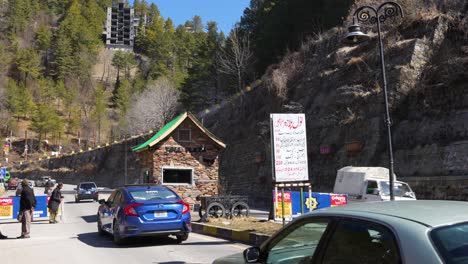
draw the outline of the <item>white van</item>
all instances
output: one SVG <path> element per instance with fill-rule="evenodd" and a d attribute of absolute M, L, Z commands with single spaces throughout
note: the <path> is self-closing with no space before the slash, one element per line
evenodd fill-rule
<path fill-rule="evenodd" d="M 355 167 L 349 166 L 338 170 L 335 182 L 334 193 L 348 194 L 348 202 L 358 201 L 360 202 L 377 201 L 385 201 L 390 200 L 389 170 L 387 168 L 379 167 Z M 396 175 L 394 175 L 394 194 L 395 200 L 416 200 L 415 194 L 407 183 L 396 180 Z"/>

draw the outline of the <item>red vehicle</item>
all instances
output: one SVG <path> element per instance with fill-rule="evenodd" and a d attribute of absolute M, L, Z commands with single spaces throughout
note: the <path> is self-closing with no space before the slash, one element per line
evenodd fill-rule
<path fill-rule="evenodd" d="M 11 189 L 13 190 L 17 188 L 18 184 L 20 184 L 22 180 L 16 177 L 15 178 L 11 178 L 9 179 L 7 189 Z"/>

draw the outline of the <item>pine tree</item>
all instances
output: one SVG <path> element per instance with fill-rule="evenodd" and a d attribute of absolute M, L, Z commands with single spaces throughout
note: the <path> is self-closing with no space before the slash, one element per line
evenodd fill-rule
<path fill-rule="evenodd" d="M 17 49 L 15 61 L 15 65 L 19 73 L 20 79 L 25 83 L 28 77 L 36 78 L 39 76 L 41 68 L 41 63 L 39 55 L 36 52 L 33 47 L 28 47 L 24 49 Z"/>
<path fill-rule="evenodd" d="M 117 88 L 115 98 L 115 103 L 117 107 L 119 110 L 119 116 L 122 117 L 126 114 L 130 104 L 130 84 L 128 80 L 124 79 Z"/>
<path fill-rule="evenodd" d="M 30 125 L 30 129 L 35 132 L 39 135 L 39 142 L 43 141 L 42 140 L 42 136 L 47 133 L 57 133 L 62 131 L 62 122 L 58 115 L 54 109 L 54 108 L 47 104 L 39 103 L 35 108 Z"/>
<path fill-rule="evenodd" d="M 106 104 L 107 106 L 105 92 L 102 86 L 98 85 L 95 89 L 93 95 L 93 109 L 91 113 L 91 118 L 95 124 L 97 128 L 97 140 L 98 144 L 100 144 L 101 134 L 102 129 L 107 125 L 107 111 Z"/>

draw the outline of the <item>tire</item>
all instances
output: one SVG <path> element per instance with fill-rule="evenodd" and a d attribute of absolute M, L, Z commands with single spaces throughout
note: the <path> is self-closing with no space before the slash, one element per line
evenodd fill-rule
<path fill-rule="evenodd" d="M 221 203 L 215 202 L 209 204 L 206 210 L 206 217 L 219 218 L 223 217 L 225 215 L 226 211 L 224 207 Z"/>
<path fill-rule="evenodd" d="M 113 226 L 113 240 L 116 245 L 122 245 L 124 244 L 124 240 L 121 236 L 120 234 L 119 225 L 117 220 L 115 220 Z"/>
<path fill-rule="evenodd" d="M 102 228 L 102 224 L 99 214 L 97 216 L 97 224 L 98 234 L 100 235 L 104 235 L 105 233 L 105 232 Z"/>
<path fill-rule="evenodd" d="M 177 242 L 177 244 L 181 244 L 182 242 L 187 240 L 189 236 L 189 233 L 186 233 L 182 235 L 178 235 L 176 236 Z"/>
<path fill-rule="evenodd" d="M 234 217 L 248 217 L 249 215 L 249 206 L 244 202 L 237 202 L 235 203 L 234 203 L 231 209 L 231 216 Z"/>

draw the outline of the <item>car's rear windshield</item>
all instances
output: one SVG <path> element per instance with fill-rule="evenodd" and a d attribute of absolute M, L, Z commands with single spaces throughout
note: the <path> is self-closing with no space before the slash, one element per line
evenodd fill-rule
<path fill-rule="evenodd" d="M 132 198 L 137 201 L 153 200 L 162 199 L 173 199 L 177 198 L 177 195 L 173 192 L 167 189 L 160 189 L 154 190 L 156 189 L 151 189 L 149 190 L 130 190 L 129 193 Z"/>
<path fill-rule="evenodd" d="M 449 264 L 468 263 L 468 223 L 463 223 L 444 227 L 437 228 L 431 231 L 431 237 L 434 243 L 440 254 L 443 258 L 445 263 Z"/>
<path fill-rule="evenodd" d="M 90 189 L 97 188 L 96 184 L 94 183 L 81 183 L 80 186 L 81 189 Z"/>

